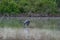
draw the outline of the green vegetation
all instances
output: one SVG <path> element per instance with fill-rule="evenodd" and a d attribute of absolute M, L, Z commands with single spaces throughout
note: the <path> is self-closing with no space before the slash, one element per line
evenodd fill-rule
<path fill-rule="evenodd" d="M 57 4 L 56 0 L 0 0 L 0 14 L 6 15 L 5 14 L 12 15 L 16 14 L 15 15 L 22 13 L 30 13 L 28 12 L 34 13 L 38 13 L 49 14 L 47 13 L 53 14 L 57 14 L 57 6 L 58 2 Z"/>
<path fill-rule="evenodd" d="M 30 27 L 34 28 L 34 27 L 38 28 L 51 29 L 56 29 L 60 30 L 60 22 L 59 24 L 60 20 L 60 19 L 44 19 L 34 18 L 36 19 L 32 18 L 32 19 L 29 18 L 31 22 L 29 26 Z M 25 18 L 18 19 L 20 18 L 16 17 L 18 18 L 13 18 L 9 17 L 11 18 L 5 17 L 0 23 L 0 27 L 8 27 L 17 28 L 24 27 L 23 23 L 25 19 Z"/>
<path fill-rule="evenodd" d="M 18 28 L 24 26 L 22 20 L 20 20 L 13 18 L 14 19 L 10 18 L 12 19 L 6 18 L 2 19 L 2 21 L 0 23 L 0 27 L 9 27 L 16 28 L 14 27 Z"/>

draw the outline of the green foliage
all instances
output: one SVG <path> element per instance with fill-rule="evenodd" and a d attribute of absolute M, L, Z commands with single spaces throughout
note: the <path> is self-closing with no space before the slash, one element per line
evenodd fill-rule
<path fill-rule="evenodd" d="M 29 11 L 36 13 L 34 12 L 38 13 L 36 12 L 42 13 L 46 13 L 44 12 L 49 13 L 47 12 L 55 13 L 57 6 L 56 1 L 54 0 L 1 0 L 0 5 L 0 13 L 2 14 L 6 14 L 6 13 L 10 14 L 14 13 L 12 14 L 22 13 L 26 13 L 31 12 Z"/>
<path fill-rule="evenodd" d="M 60 0 L 56 0 L 58 7 L 60 7 Z"/>
<path fill-rule="evenodd" d="M 13 12 L 14 13 L 18 13 L 19 12 L 18 8 L 19 9 L 16 2 L 12 0 L 2 0 L 0 4 L 0 13 L 9 13 L 9 14 Z"/>

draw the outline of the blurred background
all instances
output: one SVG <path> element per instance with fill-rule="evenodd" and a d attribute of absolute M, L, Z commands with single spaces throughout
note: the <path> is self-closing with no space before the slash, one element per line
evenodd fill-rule
<path fill-rule="evenodd" d="M 33 17 L 37 16 L 35 17 L 41 17 L 39 16 L 44 17 L 52 17 L 59 16 L 60 18 L 60 0 L 0 0 L 0 16 L 19 16 L 22 17 L 20 16 L 25 17 L 27 16 L 28 18 L 29 16 L 32 17 L 35 16 Z"/>

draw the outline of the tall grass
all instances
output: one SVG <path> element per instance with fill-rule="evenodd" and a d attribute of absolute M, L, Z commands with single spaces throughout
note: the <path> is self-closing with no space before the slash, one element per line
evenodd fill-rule
<path fill-rule="evenodd" d="M 33 27 L 36 28 L 34 27 L 38 28 L 51 29 L 59 29 L 60 27 L 60 18 L 46 18 L 48 17 L 42 18 L 44 17 L 40 18 L 41 17 L 36 18 L 30 17 L 32 18 L 24 17 L 7 17 L 3 18 L 3 19 L 0 23 L 0 27 L 10 27 L 14 28 L 15 26 L 15 28 L 24 27 L 23 22 L 25 21 L 23 20 L 29 19 L 31 22 L 29 26 L 29 27 Z M 0 18 L 1 20 L 1 16 Z"/>
<path fill-rule="evenodd" d="M 22 27 L 22 25 L 23 25 L 21 20 L 16 19 L 12 18 L 14 19 L 10 18 L 12 19 L 8 18 L 4 18 L 0 23 L 0 27 L 13 27 L 11 28 L 15 27 L 19 28 L 17 27 Z"/>

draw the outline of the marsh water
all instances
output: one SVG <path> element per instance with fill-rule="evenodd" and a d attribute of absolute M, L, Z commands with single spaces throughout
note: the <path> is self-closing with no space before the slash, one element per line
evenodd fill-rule
<path fill-rule="evenodd" d="M 51 17 L 49 18 L 50 17 L 43 18 L 39 18 L 41 17 L 36 18 L 32 17 L 34 18 L 30 18 L 24 17 L 26 18 L 22 17 L 21 18 L 19 17 L 8 17 L 10 18 L 4 17 L 6 18 L 1 17 L 0 20 L 1 18 L 0 23 L 0 40 L 60 40 L 60 17 L 53 18 L 55 17 L 52 18 Z M 23 22 L 25 22 L 23 21 L 27 19 L 29 19 L 31 22 L 29 26 L 29 28 L 24 28 Z"/>

